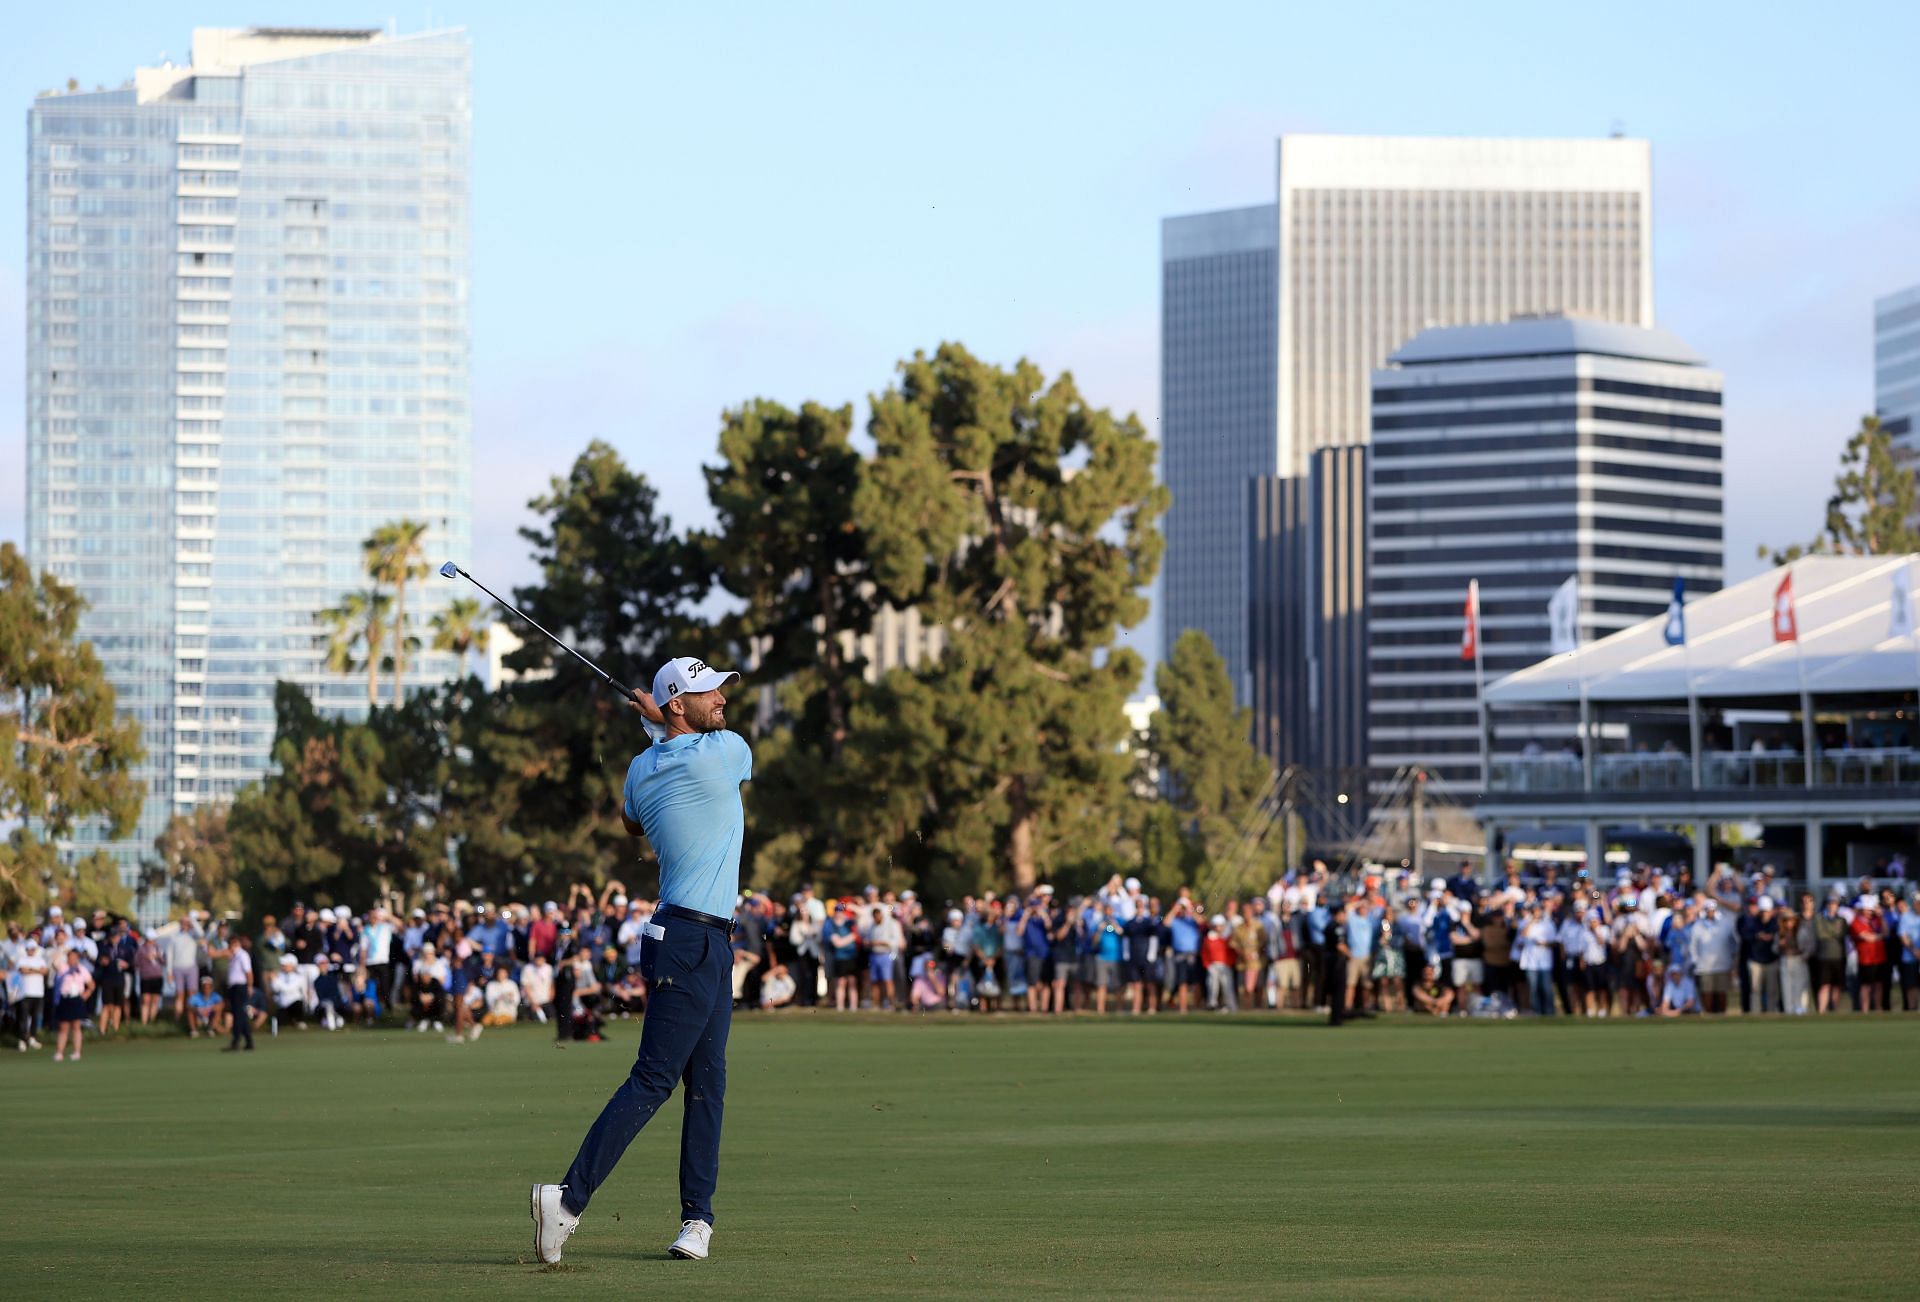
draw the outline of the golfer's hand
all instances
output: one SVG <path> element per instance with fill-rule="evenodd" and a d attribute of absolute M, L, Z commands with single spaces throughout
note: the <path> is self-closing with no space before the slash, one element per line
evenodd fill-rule
<path fill-rule="evenodd" d="M 665 721 L 664 716 L 649 692 L 634 690 L 629 698 L 629 706 L 638 711 L 648 720 L 654 723 L 664 725 Z"/>

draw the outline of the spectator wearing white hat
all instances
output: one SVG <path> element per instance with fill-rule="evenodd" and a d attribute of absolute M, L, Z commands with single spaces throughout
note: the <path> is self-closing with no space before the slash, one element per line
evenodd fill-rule
<path fill-rule="evenodd" d="M 307 1001 L 307 985 L 304 977 L 299 973 L 297 960 L 293 954 L 282 954 L 269 980 L 271 1005 L 270 1032 L 277 1036 L 282 1022 L 297 1023 L 302 1029 L 306 1027 L 310 1010 Z"/>
<path fill-rule="evenodd" d="M 1537 903 L 1529 902 L 1522 908 L 1522 921 L 1517 935 L 1518 964 L 1526 984 L 1526 996 L 1530 1012 L 1536 1016 L 1553 1016 L 1555 1012 L 1555 991 L 1553 976 L 1556 929 L 1551 919 Z"/>
<path fill-rule="evenodd" d="M 13 1012 L 19 1051 L 43 1047 L 37 1039 L 51 966 L 39 939 L 29 932 L 21 943 L 19 957 L 14 964 L 15 992 L 13 1000 Z"/>
<path fill-rule="evenodd" d="M 937 960 L 941 973 L 941 986 L 950 1002 L 958 997 L 959 977 L 968 967 L 971 949 L 970 926 L 966 912 L 958 908 L 950 908 L 940 933 Z"/>
<path fill-rule="evenodd" d="M 1710 896 L 1703 901 L 1702 915 L 1688 932 L 1688 957 L 1697 980 L 1702 1013 L 1725 1014 L 1732 989 L 1732 973 L 1738 952 L 1738 939 L 1733 921 L 1722 910 L 1717 899 Z"/>
<path fill-rule="evenodd" d="M 424 1032 L 430 1027 L 435 1031 L 444 1031 L 443 1020 L 447 1014 L 445 1006 L 446 995 L 451 976 L 451 970 L 446 960 L 438 954 L 433 943 L 424 943 L 412 969 L 414 1029 Z"/>
<path fill-rule="evenodd" d="M 383 1005 L 392 997 L 393 965 L 398 939 L 392 917 L 383 906 L 376 905 L 370 912 L 361 935 L 362 952 L 361 960 L 365 968 L 369 985 L 377 999 Z"/>
<path fill-rule="evenodd" d="M 521 970 L 520 985 L 526 1007 L 537 1021 L 545 1025 L 551 1018 L 554 998 L 554 970 L 546 955 L 537 952 Z"/>

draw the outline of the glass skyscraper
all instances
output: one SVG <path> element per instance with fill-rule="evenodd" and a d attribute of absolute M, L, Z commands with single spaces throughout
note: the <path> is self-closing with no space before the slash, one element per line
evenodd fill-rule
<path fill-rule="evenodd" d="M 425 523 L 427 556 L 466 555 L 470 540 L 470 48 L 460 30 L 394 38 L 376 29 L 198 29 L 190 65 L 143 68 L 115 91 L 43 94 L 29 110 L 28 545 L 31 561 L 77 587 L 91 604 L 82 624 L 146 743 L 144 815 L 130 841 L 110 845 L 129 880 L 170 816 L 228 796 L 268 766 L 276 680 L 295 681 L 330 710 L 366 709 L 366 678 L 327 673 L 314 614 L 365 583 L 361 542 L 379 525 L 406 517 Z M 454 594 L 423 580 L 407 591 L 408 624 L 425 645 L 429 620 Z M 454 658 L 422 648 L 408 663 L 407 686 L 439 681 L 456 672 Z"/>
<path fill-rule="evenodd" d="M 1207 632 L 1224 660 L 1237 695 L 1245 698 L 1248 675 L 1247 557 L 1249 533 L 1248 475 L 1272 472 L 1276 347 L 1275 207 L 1262 206 L 1167 219 L 1162 224 L 1162 475 L 1173 500 L 1165 519 L 1169 564 L 1162 588 L 1163 655 L 1169 656 L 1180 632 L 1193 626 Z"/>
<path fill-rule="evenodd" d="M 1318 450 L 1364 445 L 1368 437 L 1368 377 L 1391 351 L 1428 326 L 1504 321 L 1515 314 L 1563 311 L 1640 326 L 1653 324 L 1650 149 L 1646 141 L 1381 137 L 1290 135 L 1278 140 L 1273 204 L 1166 220 L 1163 226 L 1163 460 L 1170 493 L 1162 616 L 1165 647 L 1189 626 L 1207 631 L 1230 667 L 1239 700 L 1251 701 L 1247 617 L 1250 480 L 1307 476 Z M 1332 563 L 1345 566 L 1332 538 L 1319 550 Z"/>
<path fill-rule="evenodd" d="M 1920 434 L 1916 434 L 1915 425 L 1920 422 L 1920 285 L 1875 300 L 1875 409 L 1897 453 L 1911 462 L 1920 457 Z"/>

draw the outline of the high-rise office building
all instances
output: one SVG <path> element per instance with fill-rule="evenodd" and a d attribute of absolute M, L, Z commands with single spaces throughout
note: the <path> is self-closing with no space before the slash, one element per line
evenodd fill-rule
<path fill-rule="evenodd" d="M 1898 453 L 1910 461 L 1920 459 L 1920 435 L 1914 427 L 1920 422 L 1920 285 L 1875 300 L 1875 410 Z"/>
<path fill-rule="evenodd" d="M 1322 448 L 1310 457 L 1307 475 L 1252 479 L 1250 646 L 1255 745 L 1263 754 L 1314 769 L 1341 791 L 1365 790 L 1357 771 L 1367 764 L 1366 716 L 1367 632 L 1365 555 L 1366 447 Z"/>
<path fill-rule="evenodd" d="M 1206 630 L 1227 660 L 1241 701 L 1252 699 L 1246 620 L 1249 479 L 1305 477 L 1317 449 L 1364 444 L 1368 435 L 1368 377 L 1393 349 L 1429 325 L 1503 321 L 1516 314 L 1564 311 L 1642 326 L 1652 324 L 1650 151 L 1646 141 L 1339 137 L 1283 136 L 1278 143 L 1275 204 L 1168 220 L 1163 226 L 1163 457 L 1170 491 L 1162 620 L 1167 646 L 1188 626 Z"/>
<path fill-rule="evenodd" d="M 461 31 L 393 38 L 376 29 L 198 29 L 189 65 L 142 68 L 118 90 L 42 94 L 29 111 L 28 546 L 33 562 L 76 586 L 91 604 L 82 624 L 144 740 L 144 813 L 132 840 L 110 847 L 130 874 L 170 815 L 225 797 L 266 769 L 273 735 L 275 681 L 296 681 L 330 709 L 365 708 L 366 681 L 326 673 L 314 613 L 366 583 L 360 545 L 377 526 L 406 517 L 425 523 L 428 556 L 465 554 L 470 539 L 469 266 L 470 51 Z M 407 591 L 408 621 L 419 633 L 452 591 L 421 581 Z M 454 658 L 422 649 L 407 666 L 410 685 L 448 677 Z"/>
<path fill-rule="evenodd" d="M 1666 611 L 1676 576 L 1691 594 L 1718 591 L 1724 579 L 1721 378 L 1684 344 L 1662 330 L 1560 317 L 1427 330 L 1399 348 L 1373 377 L 1367 518 L 1369 609 L 1369 763 L 1378 771 L 1422 765 L 1455 795 L 1478 793 L 1480 745 L 1474 664 L 1461 653 L 1468 583 L 1480 584 L 1480 654 L 1488 681 L 1552 655 L 1549 603 L 1570 576 L 1577 584 L 1579 641 L 1603 636 Z M 1502 729 L 1502 740 L 1534 740 L 1557 749 L 1578 735 L 1573 719 L 1542 718 L 1534 728 Z"/>
<path fill-rule="evenodd" d="M 1276 208 L 1263 206 L 1164 220 L 1162 228 L 1162 473 L 1173 502 L 1163 521 L 1168 546 L 1160 609 L 1167 655 L 1182 630 L 1199 627 L 1209 635 L 1224 660 L 1237 695 L 1246 699 L 1248 676 L 1248 477 L 1272 473 L 1277 331 Z"/>

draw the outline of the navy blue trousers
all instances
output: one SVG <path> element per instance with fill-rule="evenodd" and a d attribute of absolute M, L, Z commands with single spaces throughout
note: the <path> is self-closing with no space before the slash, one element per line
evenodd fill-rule
<path fill-rule="evenodd" d="M 650 987 L 636 1063 L 589 1131 L 564 1180 L 563 1203 L 574 1215 L 584 1211 L 634 1138 L 667 1100 L 677 1083 L 685 1081 L 680 1167 L 681 1218 L 713 1222 L 712 1198 L 716 1187 L 726 1078 L 725 1054 L 732 1012 L 732 952 L 729 937 L 721 930 L 678 918 L 660 919 L 664 938 L 648 938 L 642 951 L 641 972 Z"/>

